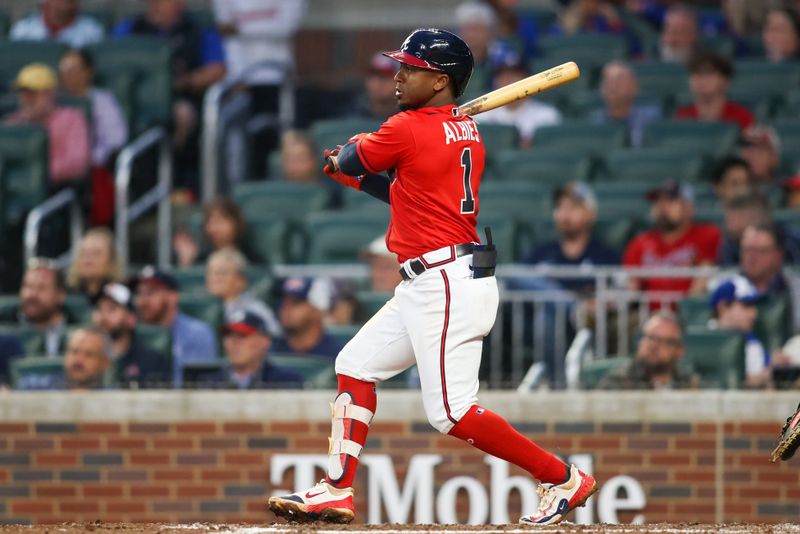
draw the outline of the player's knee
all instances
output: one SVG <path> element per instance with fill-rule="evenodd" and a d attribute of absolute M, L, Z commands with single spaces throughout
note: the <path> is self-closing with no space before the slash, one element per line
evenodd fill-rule
<path fill-rule="evenodd" d="M 450 432 L 455 423 L 449 419 L 445 410 L 443 409 L 430 409 L 426 407 L 426 416 L 431 426 L 439 432 L 446 435 Z"/>

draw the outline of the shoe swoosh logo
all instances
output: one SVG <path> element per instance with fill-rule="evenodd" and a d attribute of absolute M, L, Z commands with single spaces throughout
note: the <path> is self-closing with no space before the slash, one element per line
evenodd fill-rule
<path fill-rule="evenodd" d="M 324 490 L 319 492 L 312 495 L 310 491 L 305 494 L 305 497 L 309 499 L 313 498 L 322 494 L 326 492 Z"/>

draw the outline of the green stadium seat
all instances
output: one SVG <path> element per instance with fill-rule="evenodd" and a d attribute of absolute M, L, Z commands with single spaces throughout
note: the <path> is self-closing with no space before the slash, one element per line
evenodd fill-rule
<path fill-rule="evenodd" d="M 684 363 L 700 376 L 702 386 L 721 389 L 736 389 L 742 385 L 744 378 L 744 338 L 739 331 L 711 330 L 703 326 L 688 326 L 684 337 L 685 349 Z"/>
<path fill-rule="evenodd" d="M 594 90 L 600 67 L 595 61 L 584 61 L 580 58 L 559 57 L 555 58 L 543 58 L 532 62 L 529 67 L 530 73 L 538 73 L 572 60 L 579 66 L 581 73 L 579 78 L 557 88 L 534 95 L 537 100 L 556 106 L 561 112 L 569 114 L 569 104 L 575 95 Z"/>
<path fill-rule="evenodd" d="M 526 181 L 489 181 L 481 186 L 480 191 L 479 214 L 498 215 L 503 214 L 515 219 L 529 218 L 531 212 L 549 208 L 553 188 L 547 185 L 534 180 Z"/>
<path fill-rule="evenodd" d="M 625 356 L 615 356 L 617 357 L 598 358 L 585 363 L 581 367 L 579 375 L 579 379 L 580 389 L 589 390 L 595 389 L 600 381 L 607 375 L 613 371 L 623 368 L 633 360 L 629 357 Z"/>
<path fill-rule="evenodd" d="M 598 214 L 594 230 L 594 235 L 604 243 L 621 254 L 629 241 L 632 238 L 639 226 L 637 218 L 632 216 L 622 217 L 614 213 L 603 213 L 601 210 Z"/>
<path fill-rule="evenodd" d="M 704 48 L 710 49 L 726 57 L 732 58 L 735 54 L 737 45 L 735 39 L 727 35 L 719 34 L 711 36 L 703 36 L 700 40 L 700 46 Z"/>
<path fill-rule="evenodd" d="M 411 388 L 409 381 L 411 380 L 412 374 L 416 372 L 416 365 L 415 365 L 393 377 L 380 383 L 378 387 L 382 389 L 391 389 L 395 390 L 400 389 L 407 389 Z"/>
<path fill-rule="evenodd" d="M 50 41 L 0 41 L 0 56 L 2 60 L 0 64 L 0 92 L 11 89 L 12 83 L 21 69 L 27 65 L 34 62 L 47 64 L 57 72 L 59 59 L 67 49 L 66 45 Z"/>
<path fill-rule="evenodd" d="M 617 217 L 621 216 L 639 218 L 646 217 L 649 211 L 649 205 L 646 201 L 646 192 L 653 187 L 653 182 L 638 180 L 634 181 L 617 180 L 613 181 L 604 181 L 593 188 L 598 202 L 600 215 L 609 214 Z"/>
<path fill-rule="evenodd" d="M 385 232 L 388 225 L 389 216 L 388 212 L 380 214 L 367 213 L 363 214 L 346 212 L 320 212 L 309 215 L 306 221 L 306 231 L 309 238 L 309 247 L 308 262 L 313 263 L 357 263 L 361 252 L 375 237 Z"/>
<path fill-rule="evenodd" d="M 726 122 L 713 122 L 679 120 L 652 122 L 645 127 L 644 141 L 647 147 L 673 147 L 701 151 L 714 156 L 722 156 L 734 150 L 737 142 L 739 132 L 737 126 Z"/>
<path fill-rule="evenodd" d="M 208 295 L 192 295 L 180 294 L 178 305 L 180 311 L 190 316 L 205 322 L 216 332 L 222 326 L 224 319 L 223 305 L 220 299 L 214 296 Z"/>
<path fill-rule="evenodd" d="M 360 315 L 366 320 L 376 314 L 393 296 L 393 292 L 359 291 L 356 296 L 356 300 L 358 301 Z"/>
<path fill-rule="evenodd" d="M 110 34 L 113 29 L 115 22 L 115 16 L 113 10 L 100 8 L 101 7 L 94 7 L 87 9 L 82 7 L 81 11 L 85 15 L 91 17 L 101 24 L 107 34 Z"/>
<path fill-rule="evenodd" d="M 18 324 L 6 324 L 0 324 L 0 335 L 17 337 L 22 344 L 26 355 L 35 355 L 45 353 L 45 342 L 43 334 L 34 328 L 29 326 L 22 326 Z"/>
<path fill-rule="evenodd" d="M 613 181 L 637 181 L 654 184 L 669 178 L 684 181 L 695 181 L 701 178 L 704 167 L 704 159 L 693 150 L 674 147 L 660 147 L 656 148 L 624 149 L 613 151 L 607 159 L 607 175 L 604 180 Z"/>
<path fill-rule="evenodd" d="M 493 241 L 497 249 L 498 254 L 497 259 L 498 263 L 508 263 L 514 261 L 527 247 L 526 237 L 529 237 L 530 232 L 526 226 L 513 220 L 503 213 L 488 213 L 480 212 L 478 218 L 477 230 L 481 242 L 485 241 L 485 227 L 490 227 L 492 232 Z"/>
<path fill-rule="evenodd" d="M 606 123 L 602 124 L 580 121 L 569 121 L 559 125 L 541 127 L 536 130 L 535 143 L 536 149 L 563 148 L 598 155 L 602 155 L 613 149 L 622 148 L 628 143 L 626 126 L 615 123 Z"/>
<path fill-rule="evenodd" d="M 63 358 L 37 357 L 26 356 L 26 357 L 13 360 L 10 364 L 10 372 L 12 388 L 18 388 L 24 383 L 27 388 L 34 389 L 41 388 L 43 389 L 55 379 L 62 376 L 64 372 Z"/>
<path fill-rule="evenodd" d="M 179 289 L 182 294 L 196 294 L 205 292 L 205 273 L 206 269 L 205 265 L 198 265 L 172 270 L 171 274 L 178 284 Z"/>
<path fill-rule="evenodd" d="M 10 14 L 4 11 L 0 11 L 0 40 L 4 39 L 8 34 L 10 30 L 11 24 L 11 19 Z"/>
<path fill-rule="evenodd" d="M 539 150 L 535 149 L 529 150 L 520 150 L 506 151 L 500 154 L 490 172 L 490 179 L 509 181 L 534 181 L 552 186 L 575 180 L 587 180 L 592 172 L 592 160 L 590 156 L 566 149 L 557 149 Z"/>
<path fill-rule="evenodd" d="M 781 118 L 773 122 L 772 125 L 780 139 L 782 153 L 791 155 L 800 153 L 800 118 Z M 800 98 L 797 102 L 800 103 Z"/>
<path fill-rule="evenodd" d="M 681 322 L 685 327 L 692 326 L 705 327 L 712 316 L 712 312 L 708 296 L 685 296 L 678 304 L 678 315 Z"/>
<path fill-rule="evenodd" d="M 301 223 L 295 222 L 280 215 L 271 215 L 253 218 L 248 221 L 248 228 L 246 239 L 249 249 L 267 264 L 271 265 L 289 263 L 303 263 L 307 255 L 308 238 Z"/>
<path fill-rule="evenodd" d="M 331 149 L 338 145 L 345 145 L 349 138 L 358 133 L 371 132 L 376 131 L 382 122 L 371 119 L 329 119 L 315 122 L 311 127 L 311 134 L 317 148 L 321 153 L 324 149 Z"/>
<path fill-rule="evenodd" d="M 334 359 L 324 356 L 271 353 L 268 356 L 268 361 L 274 365 L 286 369 L 290 369 L 300 374 L 306 379 L 306 389 L 335 389 L 337 381 L 334 365 Z"/>
<path fill-rule="evenodd" d="M 233 198 L 238 204 L 246 220 L 267 216 L 279 216 L 295 220 L 299 220 L 307 214 L 324 208 L 329 201 L 329 190 L 322 186 L 269 180 L 270 181 L 254 181 L 237 184 L 233 191 Z"/>
<path fill-rule="evenodd" d="M 788 296 L 773 296 L 760 300 L 757 305 L 758 311 L 756 324 L 754 329 L 757 336 L 764 344 L 768 350 L 773 351 L 782 347 L 792 334 L 791 321 L 791 304 Z"/>
<path fill-rule="evenodd" d="M 47 132 L 40 127 L 29 125 L 18 125 L 16 126 L 0 126 L 0 158 L 4 160 L 3 173 L 0 177 L 0 197 L 6 224 L 18 225 L 22 223 L 24 218 L 31 209 L 45 200 L 47 196 L 49 179 L 49 157 Z"/>
<path fill-rule="evenodd" d="M 538 44 L 542 58 L 555 64 L 573 60 L 582 69 L 582 77 L 587 75 L 593 78 L 602 66 L 612 60 L 626 58 L 628 54 L 628 43 L 625 37 L 611 34 L 591 33 L 580 33 L 571 35 L 547 35 L 541 38 Z"/>
<path fill-rule="evenodd" d="M 170 329 L 157 325 L 140 323 L 136 325 L 135 333 L 136 341 L 150 349 L 161 353 L 168 357 L 171 362 L 172 356 L 172 341 Z"/>
<path fill-rule="evenodd" d="M 93 308 L 91 303 L 85 295 L 81 294 L 68 294 L 65 299 L 64 304 L 65 311 L 67 312 L 68 316 L 72 318 L 74 324 L 81 324 L 91 322 Z"/>
<path fill-rule="evenodd" d="M 380 213 L 387 212 L 389 208 L 388 204 L 381 201 L 363 192 L 347 187 L 343 187 L 341 197 L 344 210 L 356 212 L 365 212 Z"/>
<path fill-rule="evenodd" d="M 327 325 L 325 329 L 327 334 L 338 340 L 343 345 L 349 342 L 357 333 L 361 327 L 360 325 Z"/>
<path fill-rule="evenodd" d="M 735 74 L 730 87 L 731 91 L 747 91 L 751 93 L 760 93 L 778 97 L 788 90 L 800 86 L 800 65 L 789 63 L 774 63 L 767 61 L 751 61 L 737 61 L 734 66 Z"/>
<path fill-rule="evenodd" d="M 0 296 L 0 315 L 8 317 L 15 313 L 18 308 L 20 303 L 20 297 L 16 294 L 5 294 Z"/>
<path fill-rule="evenodd" d="M 107 40 L 87 47 L 95 59 L 95 67 L 99 84 L 107 87 L 114 92 L 127 114 L 132 119 L 131 132 L 138 133 L 153 125 L 169 123 L 172 119 L 172 84 L 171 49 L 168 41 L 160 38 L 141 36 L 134 36 Z M 114 82 L 120 77 L 129 79 L 122 82 Z M 129 81 L 132 75 L 134 82 Z"/>
<path fill-rule="evenodd" d="M 688 89 L 688 73 L 685 67 L 678 63 L 651 61 L 644 61 L 633 65 L 639 84 L 641 96 L 658 100 L 669 109 L 675 104 L 674 96 Z"/>
<path fill-rule="evenodd" d="M 480 135 L 486 151 L 486 158 L 490 165 L 493 157 L 505 150 L 516 149 L 519 145 L 519 135 L 516 127 L 509 125 L 486 123 L 481 123 L 478 116 L 478 126 Z"/>

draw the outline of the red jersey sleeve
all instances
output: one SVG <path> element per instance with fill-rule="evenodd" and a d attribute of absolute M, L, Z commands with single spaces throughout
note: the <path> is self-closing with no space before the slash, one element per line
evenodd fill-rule
<path fill-rule="evenodd" d="M 718 263 L 719 253 L 722 240 L 722 233 L 715 225 L 707 224 L 702 226 L 698 241 L 698 263 L 710 263 L 714 264 Z"/>
<path fill-rule="evenodd" d="M 641 266 L 641 258 L 643 251 L 643 245 L 644 237 L 643 235 L 639 235 L 632 240 L 625 249 L 623 257 L 623 265 L 628 266 Z"/>
<path fill-rule="evenodd" d="M 405 119 L 405 113 L 398 113 L 383 123 L 377 132 L 370 133 L 357 142 L 356 148 L 359 159 L 365 168 L 371 173 L 379 173 L 386 170 L 395 168 L 402 159 L 413 154 L 415 149 L 415 141 L 410 128 Z"/>

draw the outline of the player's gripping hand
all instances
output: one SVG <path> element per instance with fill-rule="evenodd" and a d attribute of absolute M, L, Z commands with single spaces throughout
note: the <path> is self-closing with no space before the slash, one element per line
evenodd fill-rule
<path fill-rule="evenodd" d="M 337 145 L 337 147 L 332 150 L 324 149 L 324 155 L 326 163 L 322 171 L 329 177 L 345 186 L 353 188 L 357 190 L 361 190 L 361 182 L 360 177 L 353 177 L 343 174 L 338 166 L 337 157 L 341 149 L 341 145 Z"/>

